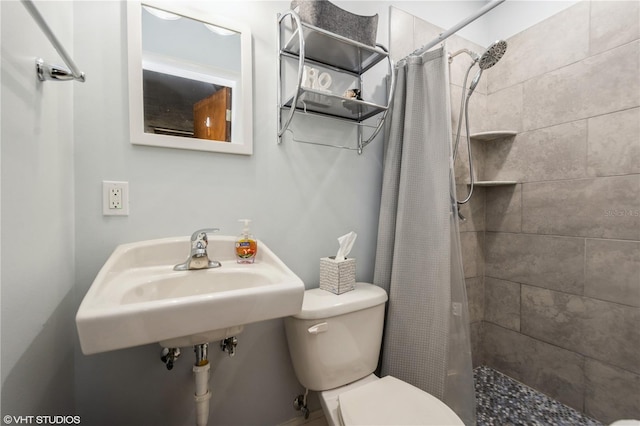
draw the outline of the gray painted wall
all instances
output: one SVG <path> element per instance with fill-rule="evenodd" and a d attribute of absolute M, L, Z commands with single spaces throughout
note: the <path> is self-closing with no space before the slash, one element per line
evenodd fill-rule
<path fill-rule="evenodd" d="M 302 278 L 308 288 L 317 286 L 319 258 L 336 252 L 337 237 L 353 229 L 359 236 L 353 253 L 358 262 L 357 279 L 367 281 L 372 278 L 379 201 L 382 143 L 376 140 L 359 156 L 354 152 L 294 143 L 288 135 L 282 145 L 276 144 L 276 42 L 275 13 L 286 10 L 289 2 L 216 3 L 218 13 L 246 21 L 253 31 L 254 63 L 254 155 L 249 157 L 133 146 L 128 142 L 124 14 L 120 3 L 76 3 L 76 32 L 84 38 L 75 42 L 75 56 L 86 65 L 90 81 L 75 91 L 76 251 L 76 279 L 79 296 L 85 292 L 103 262 L 118 243 L 189 233 L 201 226 L 219 226 L 226 235 L 239 233 L 238 217 L 252 217 L 254 233 L 271 248 Z M 171 373 L 158 361 L 160 346 L 147 346 L 91 356 L 76 353 L 76 402 L 79 414 L 91 424 L 191 424 L 194 418 L 192 391 L 191 354 L 188 348 Z M 291 368 L 281 319 L 250 325 L 239 337 L 238 355 L 231 360 L 212 350 L 211 424 L 276 424 L 299 415 L 292 407 L 292 398 L 303 391 Z M 131 188 L 131 215 L 125 218 L 101 216 L 100 182 L 104 179 L 128 180 Z M 380 12 L 379 40 L 386 40 L 387 13 L 383 3 L 347 3 L 346 7 L 364 14 Z M 344 126 L 335 131 L 333 122 L 319 121 L 309 123 L 308 134 L 339 142 L 345 137 Z"/>
<path fill-rule="evenodd" d="M 2 170 L 1 186 L 2 200 L 2 294 L 1 317 L 2 347 L 2 414 L 21 415 L 72 413 L 74 409 L 73 384 L 74 380 L 73 359 L 75 332 L 72 322 L 75 308 L 71 295 L 74 284 L 75 263 L 74 250 L 73 89 L 72 83 L 39 85 L 35 71 L 35 57 L 41 57 L 57 63 L 57 54 L 20 2 L 2 2 L 2 59 L 1 82 L 2 144 L 1 148 Z M 49 17 L 50 25 L 56 28 L 59 39 L 69 48 L 73 47 L 72 4 L 43 3 L 39 5 L 42 13 Z"/>
<path fill-rule="evenodd" d="M 76 31 L 85 37 L 74 46 L 77 60 L 87 64 L 87 74 L 92 76 L 83 89 L 75 91 L 77 241 L 76 276 L 79 294 L 85 294 L 97 271 L 118 243 L 187 234 L 200 227 L 219 226 L 224 234 L 239 234 L 238 218 L 252 217 L 253 233 L 279 255 L 310 287 L 317 286 L 319 258 L 333 252 L 337 237 L 353 229 L 359 236 L 354 255 L 358 260 L 358 280 L 371 280 L 379 193 L 381 143 L 376 143 L 361 156 L 353 152 L 297 144 L 288 139 L 279 147 L 276 142 L 275 85 L 276 77 L 275 14 L 287 8 L 283 3 L 265 2 L 217 4 L 217 13 L 246 21 L 253 32 L 254 56 L 254 156 L 244 156 L 132 146 L 128 138 L 124 13 L 122 4 L 110 2 L 76 3 Z M 193 355 L 187 347 L 181 360 L 169 373 L 159 360 L 160 346 L 146 346 L 92 356 L 76 355 L 76 395 L 79 414 L 91 424 L 189 424 L 194 422 L 192 365 Z M 301 390 L 291 368 L 281 319 L 250 325 L 239 337 L 238 354 L 231 360 L 212 350 L 211 398 L 211 424 L 275 424 L 296 416 L 291 401 Z M 130 185 L 130 216 L 126 217 L 102 217 L 100 183 L 103 179 L 126 180 Z"/>

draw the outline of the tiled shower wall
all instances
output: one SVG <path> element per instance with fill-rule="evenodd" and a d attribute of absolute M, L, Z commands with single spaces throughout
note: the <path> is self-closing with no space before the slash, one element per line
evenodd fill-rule
<path fill-rule="evenodd" d="M 488 87 L 486 119 L 490 126 L 518 130 L 516 138 L 486 143 L 483 148 L 482 179 L 519 181 L 519 185 L 486 189 L 485 205 L 484 319 L 481 337 L 483 362 L 605 423 L 622 418 L 640 418 L 640 198 L 640 2 L 584 1 L 510 38 L 508 55 L 487 74 Z"/>
<path fill-rule="evenodd" d="M 460 227 L 470 307 L 474 364 L 487 364 L 603 422 L 640 417 L 640 223 L 640 1 L 584 1 L 508 39 L 509 47 L 503 60 L 483 75 L 484 85 L 473 95 L 470 108 L 471 132 L 494 130 L 518 130 L 516 138 L 474 143 L 476 177 L 485 180 L 516 180 L 518 185 L 477 189 L 471 202 L 461 210 L 468 220 Z M 398 48 L 400 57 L 412 50 L 396 40 L 412 40 L 415 48 L 434 37 L 428 31 L 440 30 L 399 10 L 391 13 L 391 52 Z M 455 64 L 463 54 L 452 63 L 452 117 L 455 133 L 464 66 Z M 407 26 L 411 17 L 411 38 L 399 37 L 393 25 Z M 464 161 L 458 161 L 456 173 L 458 182 L 465 182 Z M 448 50 L 459 50 L 463 39 L 452 39 Z M 469 44 L 469 48 L 481 53 L 484 49 Z M 459 195 L 467 190 L 460 184 Z M 467 154 L 461 147 L 461 159 Z"/>

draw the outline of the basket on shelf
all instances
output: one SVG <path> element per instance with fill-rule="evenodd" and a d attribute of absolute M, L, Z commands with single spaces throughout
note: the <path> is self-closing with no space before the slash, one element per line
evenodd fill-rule
<path fill-rule="evenodd" d="M 314 26 L 364 44 L 375 47 L 376 41 L 378 18 L 378 14 L 371 16 L 367 16 L 357 15 L 347 11 L 333 4 L 327 0 L 293 0 L 291 3 L 291 9 L 296 11 L 302 21 Z"/>

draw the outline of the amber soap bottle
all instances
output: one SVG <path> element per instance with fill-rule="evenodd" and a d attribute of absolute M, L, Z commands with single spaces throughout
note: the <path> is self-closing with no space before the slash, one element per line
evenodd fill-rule
<path fill-rule="evenodd" d="M 235 246 L 237 262 L 243 264 L 250 264 L 254 263 L 257 252 L 257 241 L 251 233 L 250 228 L 250 224 L 251 220 L 247 219 L 240 219 L 239 222 L 245 223 L 242 232 L 237 239 Z"/>

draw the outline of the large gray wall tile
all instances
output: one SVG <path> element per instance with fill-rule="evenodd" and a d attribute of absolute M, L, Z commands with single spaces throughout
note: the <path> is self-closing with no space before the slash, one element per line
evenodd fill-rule
<path fill-rule="evenodd" d="M 593 54 L 607 50 L 640 38 L 640 2 L 636 1 L 591 1 L 591 8 L 590 41 L 590 53 Z"/>
<path fill-rule="evenodd" d="M 485 280 L 485 295 L 484 306 L 485 310 L 484 314 L 486 322 L 487 321 L 515 331 L 520 331 L 520 284 L 488 277 Z"/>
<path fill-rule="evenodd" d="M 483 354 L 486 365 L 496 369 L 579 410 L 583 410 L 584 380 L 584 358 L 577 354 L 498 326 L 484 321 L 483 326 Z"/>
<path fill-rule="evenodd" d="M 484 318 L 484 286 L 482 277 L 475 277 L 471 278 L 466 278 L 465 280 L 469 311 L 469 322 L 474 323 L 482 321 Z"/>
<path fill-rule="evenodd" d="M 485 259 L 486 276 L 553 289 L 576 294 L 582 294 L 584 286 L 584 243 L 583 239 L 551 236 L 485 232 Z"/>
<path fill-rule="evenodd" d="M 487 129 L 488 125 L 484 113 L 487 103 L 487 95 L 474 92 L 469 101 L 468 112 L 470 134 L 481 132 L 488 130 L 496 130 L 494 129 Z M 462 88 L 452 83 L 451 85 L 451 115 L 452 131 L 455 135 L 457 131 L 458 121 L 460 117 L 461 99 L 463 92 Z M 460 129 L 461 135 L 467 135 L 464 114 L 461 120 L 461 127 Z M 460 140 L 462 144 L 463 139 Z"/>
<path fill-rule="evenodd" d="M 625 419 L 640 419 L 640 376 L 632 373 L 595 360 L 587 359 L 585 365 L 585 413 L 608 424 L 616 420 Z"/>
<path fill-rule="evenodd" d="M 485 229 L 488 231 L 513 232 L 521 232 L 522 228 L 522 185 L 510 185 L 506 186 L 498 186 L 486 189 L 485 194 L 486 203 L 485 210 Z"/>
<path fill-rule="evenodd" d="M 640 307 L 640 242 L 634 241 L 602 240 L 586 239 L 586 269 L 585 296 L 632 306 Z"/>
<path fill-rule="evenodd" d="M 438 37 L 445 29 L 435 25 L 415 16 L 413 21 L 412 42 L 413 48 L 405 54 L 405 55 L 421 47 L 432 40 Z M 450 65 L 450 81 L 452 86 L 461 87 L 464 81 L 464 76 L 472 61 L 469 55 L 463 53 L 454 57 Z M 484 51 L 483 47 L 454 33 L 446 41 L 446 48 L 449 53 L 454 53 L 461 49 L 467 49 L 480 54 Z M 487 95 L 487 85 L 486 80 L 481 79 L 476 89 L 479 94 Z M 477 68 L 473 68 L 468 78 L 467 85 L 469 85 L 475 74 Z"/>
<path fill-rule="evenodd" d="M 483 276 L 484 272 L 484 255 L 483 251 L 484 241 L 484 232 L 461 232 L 460 234 L 464 273 L 465 278 Z"/>
<path fill-rule="evenodd" d="M 588 119 L 588 170 L 590 176 L 607 176 L 640 173 L 640 108 L 631 109 Z"/>
<path fill-rule="evenodd" d="M 414 16 L 402 10 L 395 7 L 390 7 L 389 30 L 390 34 L 389 39 L 389 47 L 390 55 L 394 61 L 398 61 L 410 53 L 416 48 L 413 45 Z"/>
<path fill-rule="evenodd" d="M 461 232 L 468 231 L 485 231 L 485 200 L 486 188 L 476 187 L 470 200 L 465 204 L 458 206 L 460 212 L 467 220 L 459 222 L 459 227 Z M 456 185 L 458 199 L 463 200 L 459 197 L 466 197 L 469 190 L 469 185 Z"/>
<path fill-rule="evenodd" d="M 588 53 L 589 29 L 589 2 L 581 2 L 535 25 L 508 39 L 508 50 L 500 62 L 491 69 L 491 73 L 487 73 L 489 93 L 505 88 L 580 60 L 586 57 Z"/>
<path fill-rule="evenodd" d="M 496 141 L 485 146 L 484 178 L 488 180 L 514 180 L 520 182 L 545 181 L 552 180 L 581 178 L 586 177 L 587 136 L 587 121 L 581 120 L 518 134 L 515 139 Z"/>
<path fill-rule="evenodd" d="M 637 373 L 640 373 L 640 326 L 640 309 L 584 297 L 523 285 L 521 289 L 522 294 L 521 315 L 521 332 L 527 335 Z"/>
<path fill-rule="evenodd" d="M 544 234 L 640 240 L 640 175 L 623 176 L 550 182 L 530 183 L 523 185 L 522 202 L 523 213 L 522 226 L 523 232 Z"/>
<path fill-rule="evenodd" d="M 531 130 L 639 106 L 640 102 L 640 74 L 638 70 L 640 66 L 640 41 L 635 41 L 529 80 L 524 83 L 523 102 L 523 130 Z"/>
<path fill-rule="evenodd" d="M 472 364 L 474 368 L 481 365 L 485 364 L 483 352 L 482 342 L 483 338 L 482 339 L 483 322 L 478 322 L 470 324 L 470 334 L 472 357 Z"/>
<path fill-rule="evenodd" d="M 414 50 L 420 48 L 426 43 L 437 37 L 444 29 L 440 27 L 422 19 L 416 16 L 414 17 L 414 21 L 413 42 Z"/>
<path fill-rule="evenodd" d="M 509 130 L 522 131 L 523 86 L 521 83 L 492 93 L 487 95 L 485 116 L 486 126 L 486 130 Z"/>

